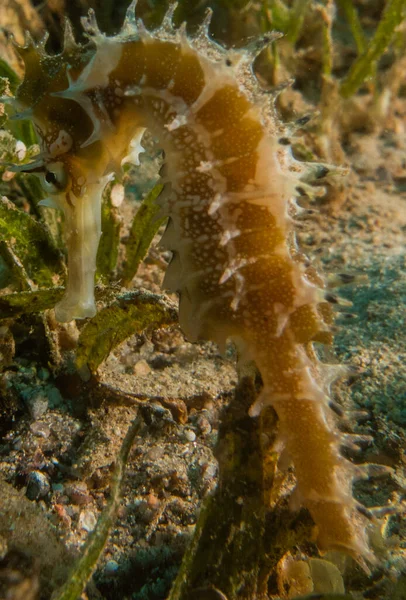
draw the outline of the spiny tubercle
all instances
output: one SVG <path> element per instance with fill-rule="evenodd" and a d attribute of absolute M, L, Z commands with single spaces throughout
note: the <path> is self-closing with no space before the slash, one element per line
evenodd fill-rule
<path fill-rule="evenodd" d="M 134 17 L 132 4 L 120 35 L 108 37 L 99 32 L 93 14 L 83 23 L 90 39 L 88 46 L 76 45 L 68 30 L 62 55 L 51 57 L 33 43 L 20 50 L 26 66 L 25 78 L 17 93 L 16 106 L 23 111 L 29 109 L 40 140 L 44 185 L 51 195 L 51 202 L 65 211 L 70 272 L 66 295 L 55 311 L 60 321 L 91 316 L 95 311 L 93 292 L 96 253 L 100 235 L 100 202 L 105 183 L 127 159 L 137 161 L 142 133 L 147 127 L 158 140 L 166 156 L 165 188 L 159 199 L 162 214 L 170 219 L 162 243 L 174 253 L 166 274 L 164 286 L 180 294 L 180 324 L 189 340 L 212 339 L 223 348 L 227 339 L 235 340 L 241 354 L 257 362 L 265 387 L 250 413 L 254 416 L 271 404 L 279 417 L 280 438 L 293 461 L 297 479 L 297 499 L 310 510 L 318 529 L 319 547 L 342 549 L 361 561 L 374 559 L 367 542 L 365 519 L 352 496 L 353 465 L 341 456 L 338 449 L 343 440 L 335 426 L 324 376 L 327 367 L 319 362 L 313 348 L 313 342 L 331 343 L 332 313 L 324 297 L 322 279 L 297 250 L 291 229 L 292 218 L 300 209 L 294 201 L 297 186 L 306 187 L 308 167 L 293 160 L 287 145 L 278 143 L 284 133 L 251 71 L 253 56 L 247 51 L 226 51 L 208 38 L 208 21 L 192 39 L 183 28 L 174 30 L 169 13 L 159 29 L 150 33 Z"/>

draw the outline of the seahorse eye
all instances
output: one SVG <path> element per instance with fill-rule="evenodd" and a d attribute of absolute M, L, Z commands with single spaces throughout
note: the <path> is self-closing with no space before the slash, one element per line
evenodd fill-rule
<path fill-rule="evenodd" d="M 56 194 L 66 190 L 69 182 L 69 177 L 66 171 L 64 164 L 61 162 L 57 162 L 55 163 L 49 164 L 43 178 L 43 186 L 48 192 Z"/>
<path fill-rule="evenodd" d="M 50 184 L 55 185 L 57 185 L 57 178 L 55 173 L 50 171 L 48 171 L 45 176 L 45 181 Z"/>

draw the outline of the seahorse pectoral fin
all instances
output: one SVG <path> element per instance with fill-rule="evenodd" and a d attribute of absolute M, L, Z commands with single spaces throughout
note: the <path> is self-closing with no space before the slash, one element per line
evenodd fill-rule
<path fill-rule="evenodd" d="M 89 185 L 84 195 L 77 199 L 71 192 L 66 195 L 63 208 L 65 215 L 65 231 L 68 254 L 68 279 L 64 297 L 55 307 L 55 314 L 58 321 L 63 322 L 95 316 L 96 308 L 94 293 L 97 251 L 101 234 L 101 207 L 103 190 L 110 177 L 102 177 L 98 183 Z"/>

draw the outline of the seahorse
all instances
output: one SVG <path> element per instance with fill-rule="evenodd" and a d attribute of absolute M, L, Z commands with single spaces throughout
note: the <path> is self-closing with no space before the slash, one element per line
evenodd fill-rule
<path fill-rule="evenodd" d="M 297 162 L 285 142 L 287 131 L 277 118 L 272 103 L 255 76 L 252 65 L 256 54 L 276 37 L 269 33 L 246 49 L 225 49 L 209 38 L 210 11 L 195 35 L 188 35 L 185 25 L 173 26 L 173 4 L 158 29 L 151 31 L 135 15 L 135 0 L 130 4 L 121 32 L 109 38 L 99 30 L 93 11 L 82 22 L 89 42 L 77 45 L 68 21 L 65 27 L 63 52 L 52 57 L 45 51 L 45 41 L 37 44 L 30 40 L 18 50 L 25 64 L 25 76 L 13 101 L 19 117 L 33 120 L 42 152 L 25 169 L 37 173 L 50 197 L 41 203 L 61 209 L 65 215 L 69 273 L 65 296 L 54 309 L 60 322 L 95 315 L 94 282 L 97 249 L 101 232 L 100 217 L 102 193 L 108 181 L 128 159 L 137 162 L 143 133 L 148 128 L 164 152 L 163 192 L 157 201 L 169 221 L 161 243 L 172 252 L 163 287 L 179 294 L 179 322 L 189 341 L 212 340 L 223 349 L 227 340 L 233 340 L 242 356 L 255 362 L 262 378 L 264 388 L 249 413 L 257 417 L 266 406 L 273 406 L 279 420 L 279 443 L 292 459 L 297 482 L 296 501 L 309 510 L 317 528 L 319 549 L 340 548 L 363 564 L 376 561 L 368 541 L 366 511 L 352 496 L 352 483 L 361 470 L 339 454 L 345 438 L 337 429 L 330 401 L 329 384 L 343 368 L 323 364 L 317 357 L 314 342 L 332 344 L 332 310 L 323 278 L 301 252 L 295 240 L 294 221 L 302 209 L 296 200 L 306 189 L 310 194 L 309 172 L 320 178 L 329 170 L 324 166 Z"/>

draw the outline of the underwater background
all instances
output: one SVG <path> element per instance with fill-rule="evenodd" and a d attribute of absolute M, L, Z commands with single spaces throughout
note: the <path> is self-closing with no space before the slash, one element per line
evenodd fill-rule
<path fill-rule="evenodd" d="M 295 483 L 293 470 L 278 471 L 275 459 L 264 465 L 261 460 L 260 424 L 246 415 L 260 383 L 247 377 L 238 379 L 232 346 L 223 357 L 213 343 L 190 344 L 178 329 L 176 295 L 164 295 L 160 287 L 170 255 L 158 245 L 164 223 L 157 221 L 154 201 L 161 190 L 158 174 L 164 160 L 153 139 L 146 136 L 140 167 L 126 165 L 122 177 L 111 182 L 104 195 L 103 236 L 99 250 L 96 296 L 100 313 L 90 320 L 57 324 L 51 307 L 60 299 L 66 271 L 61 215 L 37 204 L 44 197 L 36 176 L 13 172 L 10 164 L 28 161 L 35 153 L 36 136 L 29 121 L 14 120 L 6 102 L 0 105 L 0 546 L 0 599 L 13 600 L 55 599 L 156 600 L 292 599 L 300 597 L 336 600 L 406 599 L 405 523 L 404 519 L 406 392 L 406 278 L 405 261 L 406 201 L 406 44 L 405 3 L 398 0 L 329 0 L 179 1 L 174 23 L 186 21 L 191 35 L 204 18 L 206 7 L 212 7 L 211 36 L 225 47 L 243 47 L 271 29 L 285 35 L 260 53 L 254 69 L 273 99 L 269 105 L 285 123 L 310 115 L 312 119 L 291 138 L 292 152 L 297 159 L 323 161 L 337 166 L 327 180 L 326 193 L 314 203 L 312 219 L 297 225 L 300 244 L 327 276 L 343 272 L 357 275 L 357 283 L 340 289 L 334 350 L 325 360 L 352 365 L 352 375 L 334 385 L 334 396 L 346 415 L 340 429 L 360 435 L 359 448 L 344 451 L 355 463 L 371 463 L 370 477 L 353 485 L 355 497 L 376 515 L 370 529 L 370 543 L 379 561 L 368 575 L 350 558 L 335 552 L 318 554 L 312 520 L 305 510 L 295 513 L 289 509 L 289 497 Z M 0 95 L 13 95 L 24 71 L 10 36 L 23 45 L 26 30 L 38 41 L 48 31 L 47 52 L 61 51 L 64 19 L 69 17 L 78 40 L 84 41 L 80 18 L 94 8 L 100 29 L 111 36 L 119 31 L 129 2 L 1 0 L 0 9 Z M 159 25 L 169 5 L 161 0 L 138 0 L 137 13 L 149 30 Z M 232 512 L 230 498 L 241 498 L 241 513 Z M 277 422 L 269 409 L 268 428 Z M 233 545 L 229 541 L 236 530 L 241 532 Z"/>

